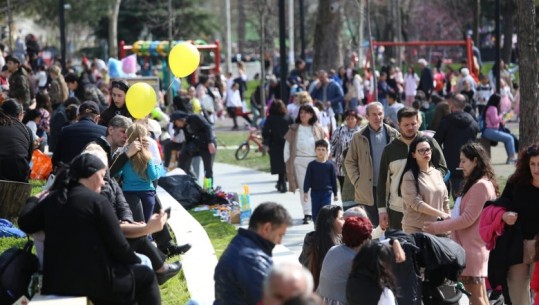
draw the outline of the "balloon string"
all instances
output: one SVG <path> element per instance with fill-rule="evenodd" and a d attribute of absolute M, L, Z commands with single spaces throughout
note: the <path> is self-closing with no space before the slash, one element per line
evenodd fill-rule
<path fill-rule="evenodd" d="M 170 90 L 173 84 L 174 80 L 179 79 L 176 77 L 174 77 L 171 81 L 166 91 L 167 92 Z"/>

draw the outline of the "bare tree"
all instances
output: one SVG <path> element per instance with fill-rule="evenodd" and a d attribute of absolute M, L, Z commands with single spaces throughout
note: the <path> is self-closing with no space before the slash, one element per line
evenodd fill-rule
<path fill-rule="evenodd" d="M 344 19 L 343 8 L 344 4 L 344 0 L 319 0 L 317 19 L 315 30 L 314 45 L 315 54 L 314 55 L 313 67 L 315 71 L 319 69 L 325 69 L 327 70 L 338 67 L 343 64 L 342 41 L 342 34 Z"/>
<path fill-rule="evenodd" d="M 536 10 L 534 0 L 519 0 L 517 3 L 517 15 L 519 16 L 518 37 L 518 44 L 520 64 L 520 95 L 521 93 L 520 106 L 521 119 L 519 127 L 521 148 L 536 142 L 539 138 L 539 107 L 537 107 L 538 97 L 537 55 L 536 44 Z"/>
<path fill-rule="evenodd" d="M 118 17 L 122 0 L 116 0 L 112 3 L 107 17 L 109 22 L 108 24 L 109 56 L 112 57 L 117 57 L 118 55 L 117 31 L 118 23 Z"/>
<path fill-rule="evenodd" d="M 509 63 L 511 59 L 512 45 L 513 45 L 512 41 L 514 30 L 515 17 L 515 13 L 517 9 L 516 0 L 506 0 L 504 5 L 502 9 L 503 25 L 503 33 L 504 37 L 501 58 L 504 62 Z"/>

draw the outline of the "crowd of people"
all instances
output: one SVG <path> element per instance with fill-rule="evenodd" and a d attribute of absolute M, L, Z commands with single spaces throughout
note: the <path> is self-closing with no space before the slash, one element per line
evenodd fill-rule
<path fill-rule="evenodd" d="M 110 79 L 98 60 L 85 62 L 83 70 L 63 73 L 58 65 L 47 67 L 8 55 L 1 75 L 3 98 L 0 114 L 0 179 L 28 183 L 32 153 L 36 148 L 51 154 L 56 178 L 48 190 L 30 198 L 18 221 L 21 228 L 35 237 L 44 276 L 43 293 L 88 296 L 96 305 L 128 300 L 143 304 L 159 304 L 160 296 L 158 287 L 181 270 L 181 262 L 165 263 L 166 258 L 189 251 L 190 244 L 175 245 L 166 223 L 168 217 L 156 195 L 156 181 L 175 156 L 178 167 L 196 177 L 202 163 L 204 176 L 211 184 L 216 147 L 214 124 L 225 112 L 233 121 L 232 130 L 239 129 L 238 116 L 256 128 L 266 102 L 268 111 L 261 131 L 269 151 L 272 174 L 278 175 L 276 187 L 279 192 L 299 192 L 304 224 L 314 223 L 314 231 L 306 236 L 299 262 L 303 265 L 273 266 L 271 253 L 293 222 L 285 207 L 273 202 L 262 203 L 253 211 L 248 228 L 240 230 L 223 254 L 215 270 L 215 304 L 359 304 L 396 304 L 401 284 L 392 275 L 392 263 L 406 261 L 398 239 L 377 238 L 373 230 L 399 230 L 407 234 L 424 233 L 449 236 L 466 251 L 467 265 L 460 277 L 474 305 L 488 305 L 487 277 L 491 278 L 493 261 L 503 262 L 504 271 L 489 289 L 505 288 L 505 298 L 516 304 L 531 304 L 529 286 L 536 256 L 533 244 L 539 228 L 534 221 L 539 215 L 532 201 L 539 188 L 539 149 L 536 144 L 519 150 L 517 140 L 504 128 L 507 121 L 519 118 L 518 89 L 503 62 L 490 75 L 474 75 L 464 64 L 457 73 L 447 65 L 445 74 L 438 63 L 432 70 L 425 59 L 418 60 L 418 75 L 413 64 L 403 73 L 391 63 L 380 71 L 365 69 L 362 75 L 352 67 L 318 72 L 309 81 L 303 60 L 298 60 L 286 81 L 270 75 L 266 89 L 267 101 L 259 101 L 260 95 L 252 94 L 250 112 L 246 107 L 246 68 L 238 61 L 238 75 L 200 75 L 198 82 L 174 97 L 171 105 L 166 105 L 161 94 L 157 106 L 159 115 L 134 120 L 125 101 L 130 85 L 125 79 Z M 485 147 L 477 143 L 479 132 L 485 140 L 504 143 L 508 164 L 516 164 L 516 169 L 501 192 Z M 291 99 L 283 101 L 278 82 L 287 81 Z M 502 78 L 499 94 L 493 92 L 496 73 Z M 76 251 L 70 260 L 63 259 L 67 251 Z M 507 242 L 522 250 L 507 250 Z M 341 194 L 342 206 L 332 204 Z M 450 209 L 451 196 L 456 204 Z"/>
<path fill-rule="evenodd" d="M 398 246 L 384 248 L 371 241 L 387 230 L 398 230 L 410 235 L 428 233 L 453 239 L 465 251 L 466 263 L 459 278 L 470 295 L 470 305 L 488 305 L 490 291 L 504 291 L 505 304 L 531 304 L 530 282 L 536 257 L 533 245 L 539 228 L 530 221 L 538 216 L 530 196 L 536 191 L 535 178 L 539 175 L 535 158 L 539 153 L 536 144 L 518 151 L 518 141 L 502 127 L 510 120 L 518 120 L 518 93 L 506 85 L 513 82 L 506 65 L 500 64 L 501 83 L 500 94 L 494 92 L 494 71 L 488 75 L 474 75 L 464 65 L 458 73 L 447 67 L 448 72 L 443 74 L 439 65 L 433 73 L 426 60 L 419 60 L 420 76 L 412 66 L 401 76 L 398 68 L 389 66 L 379 73 L 376 99 L 367 69 L 363 79 L 355 72 L 348 79 L 346 68 L 335 72 L 318 71 L 312 82 L 305 81 L 302 61 L 298 61 L 287 82 L 291 96 L 288 104 L 270 94 L 269 113 L 263 133 L 269 148 L 272 174 L 279 174 L 276 187 L 280 192 L 299 191 L 304 223 L 315 222 L 315 230 L 306 235 L 299 260 L 313 277 L 312 290 L 320 299 L 312 304 L 393 304 L 402 296 L 398 289 L 404 285 L 395 280 L 390 262 L 397 259 L 404 260 Z M 516 169 L 501 192 L 483 140 L 504 143 L 507 153 L 507 164 L 516 164 Z M 331 204 L 336 187 L 341 189 L 342 206 Z M 224 262 L 220 262 L 214 277 L 221 280 Z M 216 304 L 230 304 L 225 298 L 217 297 Z M 242 296 L 241 288 L 227 287 Z M 327 174 L 327 163 L 333 166 L 332 172 Z M 267 278 L 270 267 L 259 277 Z M 238 253 L 237 261 L 248 254 Z M 374 255 L 375 261 L 369 261 L 368 255 Z M 255 299 L 263 300 L 262 291 Z M 491 206 L 493 210 L 484 210 L 484 206 Z M 288 179 L 288 187 L 284 186 L 284 179 Z"/>

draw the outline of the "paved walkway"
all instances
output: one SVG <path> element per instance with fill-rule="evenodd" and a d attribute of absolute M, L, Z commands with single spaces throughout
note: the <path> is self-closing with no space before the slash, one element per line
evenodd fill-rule
<path fill-rule="evenodd" d="M 275 188 L 277 177 L 267 173 L 233 165 L 216 163 L 214 167 L 214 186 L 221 186 L 226 192 L 242 192 L 244 184 L 249 185 L 251 193 L 251 205 L 252 209 L 265 201 L 275 201 L 285 206 L 294 219 L 294 226 L 290 227 L 283 239 L 282 245 L 276 247 L 274 251 L 274 258 L 276 262 L 283 261 L 296 261 L 301 252 L 304 236 L 314 229 L 312 224 L 306 225 L 302 224 L 303 213 L 299 201 L 299 194 L 285 193 L 279 193 Z M 208 238 L 201 226 L 173 199 L 164 191 L 158 190 L 159 195 L 165 207 L 171 204 L 173 212 L 170 222 L 174 232 L 181 242 L 191 242 L 194 246 L 184 257 L 184 272 L 191 296 L 201 304 L 212 304 L 214 296 L 213 285 L 213 271 L 217 260 Z M 514 170 L 514 165 L 505 165 L 506 155 L 502 142 L 497 146 L 492 148 L 492 162 L 497 176 L 507 178 Z M 240 160 L 237 165 L 242 165 Z"/>

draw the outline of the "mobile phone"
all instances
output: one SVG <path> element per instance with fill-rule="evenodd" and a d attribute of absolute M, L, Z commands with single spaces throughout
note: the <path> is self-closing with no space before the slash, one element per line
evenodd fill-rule
<path fill-rule="evenodd" d="M 166 218 L 170 219 L 171 213 L 171 207 L 168 207 L 164 212 L 166 213 L 168 217 Z"/>

